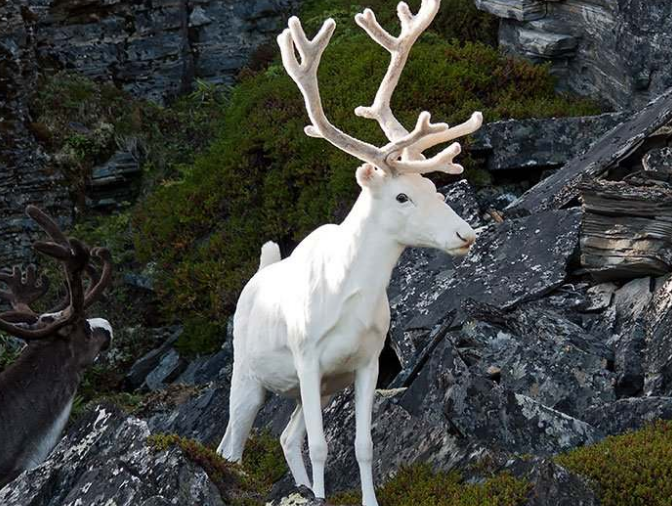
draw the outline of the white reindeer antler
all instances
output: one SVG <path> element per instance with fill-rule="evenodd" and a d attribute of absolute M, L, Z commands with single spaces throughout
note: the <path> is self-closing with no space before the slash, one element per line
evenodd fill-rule
<path fill-rule="evenodd" d="M 411 49 L 417 39 L 431 23 L 439 9 L 440 0 L 423 0 L 418 15 L 413 15 L 405 1 L 399 4 L 398 13 L 402 28 L 400 36 L 395 38 L 382 28 L 369 8 L 355 17 L 356 21 L 374 40 L 391 53 L 390 65 L 377 93 L 373 105 L 369 107 L 358 107 L 355 112 L 358 116 L 377 120 L 391 143 L 380 148 L 349 136 L 331 124 L 325 116 L 320 97 L 317 71 L 321 57 L 335 29 L 335 21 L 327 19 L 313 41 L 307 38 L 298 18 L 292 17 L 289 21 L 289 27 L 278 38 L 284 66 L 303 94 L 309 116 L 312 124 L 304 129 L 307 135 L 326 139 L 340 149 L 391 174 L 406 173 L 417 173 L 421 174 L 438 171 L 454 174 L 460 174 L 464 169 L 452 161 L 462 150 L 457 142 L 428 160 L 421 154 L 426 149 L 478 130 L 482 123 L 482 115 L 476 112 L 469 121 L 452 128 L 444 123 L 432 124 L 429 112 L 422 112 L 419 116 L 415 128 L 409 133 L 393 114 L 390 105 L 392 95 L 397 85 Z M 295 48 L 302 61 L 297 60 Z"/>

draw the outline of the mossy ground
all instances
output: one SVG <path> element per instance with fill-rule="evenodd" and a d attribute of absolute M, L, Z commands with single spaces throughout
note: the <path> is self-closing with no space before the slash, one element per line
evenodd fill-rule
<path fill-rule="evenodd" d="M 477 484 L 465 483 L 459 473 L 453 472 L 434 473 L 427 464 L 414 464 L 399 471 L 394 478 L 383 484 L 377 491 L 377 498 L 381 506 L 517 506 L 523 504 L 529 490 L 529 484 L 506 473 L 502 473 Z M 352 505 L 361 504 L 361 496 L 357 493 L 346 493 L 335 496 L 330 500 L 335 504 Z"/>
<path fill-rule="evenodd" d="M 660 421 L 650 425 L 642 430 L 608 438 L 596 445 L 577 449 L 557 458 L 557 462 L 567 468 L 589 479 L 597 491 L 602 506 L 672 506 L 672 421 Z"/>
<path fill-rule="evenodd" d="M 150 436 L 149 441 L 150 445 L 160 451 L 173 447 L 179 447 L 190 460 L 203 468 L 221 493 L 223 499 L 235 506 L 258 506 L 264 503 L 264 499 L 269 492 L 272 485 L 288 471 L 285 462 L 278 440 L 267 433 L 263 432 L 254 435 L 248 440 L 243 460 L 241 465 L 230 463 L 220 457 L 213 448 L 201 444 L 193 440 L 182 438 L 173 434 L 159 434 Z"/>

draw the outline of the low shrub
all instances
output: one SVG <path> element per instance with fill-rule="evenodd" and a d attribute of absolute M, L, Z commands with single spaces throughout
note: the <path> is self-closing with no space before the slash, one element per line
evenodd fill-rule
<path fill-rule="evenodd" d="M 252 436 L 247 443 L 242 465 L 231 463 L 220 457 L 213 449 L 194 440 L 180 437 L 174 434 L 158 434 L 150 436 L 148 440 L 150 445 L 159 451 L 164 451 L 172 447 L 179 447 L 190 460 L 203 468 L 220 492 L 222 498 L 234 506 L 260 506 L 269 492 L 273 483 L 288 471 L 277 439 L 266 433 L 260 433 Z"/>
<path fill-rule="evenodd" d="M 658 421 L 641 430 L 607 438 L 598 444 L 574 450 L 556 458 L 559 464 L 589 479 L 597 489 L 601 506 L 670 506 L 672 502 L 672 421 Z"/>
<path fill-rule="evenodd" d="M 414 464 L 399 471 L 396 476 L 382 485 L 377 491 L 377 498 L 381 506 L 515 506 L 523 504 L 530 489 L 529 484 L 506 473 L 499 474 L 478 484 L 466 483 L 457 472 L 432 472 L 430 466 L 425 464 Z M 332 498 L 333 503 L 346 505 L 361 504 L 361 497 L 359 492 L 340 494 Z"/>

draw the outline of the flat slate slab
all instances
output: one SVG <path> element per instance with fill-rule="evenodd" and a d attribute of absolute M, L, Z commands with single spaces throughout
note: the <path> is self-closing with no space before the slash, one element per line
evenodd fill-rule
<path fill-rule="evenodd" d="M 544 169 L 561 167 L 571 159 L 587 151 L 605 134 L 612 130 L 628 118 L 626 113 L 619 112 L 592 116 L 561 118 L 548 118 L 498 121 L 485 124 L 479 131 L 474 134 L 470 149 L 475 152 L 487 152 L 487 167 L 488 171 Z"/>
<path fill-rule="evenodd" d="M 578 245 L 581 216 L 579 209 L 545 212 L 488 227 L 479 237 L 471 253 L 454 271 L 450 277 L 436 283 L 429 295 L 419 294 L 420 298 L 433 297 L 433 301 L 424 307 L 417 305 L 418 314 L 406 325 L 406 329 L 430 329 L 454 315 L 453 326 L 463 322 L 464 315 L 460 308 L 463 302 L 470 299 L 500 308 L 509 308 L 521 302 L 537 299 L 562 285 L 567 275 L 566 268 Z"/>
<path fill-rule="evenodd" d="M 585 153 L 571 160 L 561 169 L 529 190 L 507 208 L 509 215 L 524 215 L 552 209 L 561 209 L 579 196 L 579 184 L 586 179 L 599 176 L 638 147 L 652 133 L 672 120 L 672 87 L 625 122 L 621 124 L 606 134 Z"/>

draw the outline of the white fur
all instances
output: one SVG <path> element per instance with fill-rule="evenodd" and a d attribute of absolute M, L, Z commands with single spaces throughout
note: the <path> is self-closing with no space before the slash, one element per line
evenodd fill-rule
<path fill-rule="evenodd" d="M 259 270 L 263 269 L 269 265 L 279 262 L 281 260 L 281 256 L 280 249 L 277 243 L 270 241 L 263 245 L 261 250 Z"/>
<path fill-rule="evenodd" d="M 113 330 L 111 324 L 106 320 L 102 318 L 92 318 L 90 319 L 86 319 L 92 329 L 97 328 L 101 328 L 105 330 L 109 333 L 111 340 L 113 337 Z"/>
<path fill-rule="evenodd" d="M 458 174 L 463 169 L 452 160 L 461 150 L 456 142 L 428 160 L 422 153 L 426 149 L 479 129 L 483 118 L 476 112 L 469 121 L 455 127 L 430 123 L 429 113 L 421 113 L 414 131 L 408 132 L 390 111 L 391 97 L 412 46 L 437 13 L 440 0 L 423 0 L 419 13 L 414 16 L 403 2 L 398 9 L 403 31 L 394 38 L 378 25 L 370 9 L 357 16 L 357 23 L 392 55 L 391 63 L 372 106 L 355 110 L 359 116 L 377 120 L 391 143 L 381 148 L 357 140 L 337 129 L 326 119 L 320 99 L 317 78 L 318 63 L 335 27 L 334 21 L 328 20 L 313 41 L 306 37 L 297 18 L 290 19 L 289 26 L 278 39 L 285 67 L 302 92 L 312 124 L 306 130 L 307 135 L 323 138 L 366 163 L 357 170 L 357 180 L 363 191 L 343 224 L 322 226 L 305 238 L 288 258 L 280 261 L 278 246 L 267 243 L 261 253 L 260 268 L 241 293 L 234 319 L 234 363 L 231 390 L 229 423 L 217 453 L 232 461 L 239 461 L 255 417 L 268 391 L 296 399 L 298 404 L 280 440 L 296 484 L 310 486 L 301 449 L 307 431 L 313 475 L 312 490 L 319 499 L 325 497 L 324 469 L 327 453 L 321 411 L 332 395 L 355 382 L 356 433 L 355 448 L 360 471 L 364 506 L 377 506 L 372 475 L 371 413 L 378 374 L 378 361 L 391 321 L 386 289 L 393 269 L 405 246 L 434 247 L 456 255 L 466 254 L 476 238 L 474 231 L 439 196 L 433 183 L 419 174 L 438 170 Z"/>

